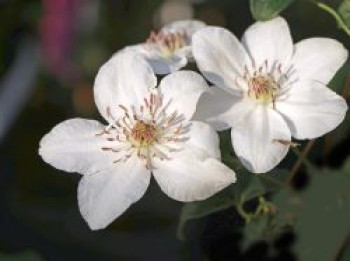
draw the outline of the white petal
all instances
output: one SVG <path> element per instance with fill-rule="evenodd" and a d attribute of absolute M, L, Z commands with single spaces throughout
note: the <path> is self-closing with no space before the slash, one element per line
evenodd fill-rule
<path fill-rule="evenodd" d="M 147 47 L 148 45 L 144 43 L 140 43 L 135 45 L 127 46 L 120 51 L 115 54 L 115 55 L 120 52 L 132 52 L 134 53 L 146 55 L 150 53 L 149 47 L 148 49 Z"/>
<path fill-rule="evenodd" d="M 209 88 L 207 84 L 203 78 L 197 73 L 190 71 L 178 71 L 163 78 L 159 86 L 159 89 L 163 97 L 165 105 L 169 101 L 168 112 L 171 113 L 176 111 L 183 114 L 188 121 L 192 116 L 196 109 L 197 102 L 201 94 Z"/>
<path fill-rule="evenodd" d="M 289 149 L 289 145 L 286 145 L 291 139 L 290 131 L 287 125 L 283 119 L 278 113 L 264 105 L 258 105 L 255 109 L 248 114 L 246 114 L 245 121 L 238 126 L 234 126 L 231 133 L 232 143 L 236 154 L 247 169 L 255 173 L 262 173 L 267 172 L 276 166 L 286 155 Z"/>
<path fill-rule="evenodd" d="M 198 101 L 197 108 L 195 113 L 193 117 L 194 120 L 204 121 L 208 123 L 216 129 L 220 131 L 231 128 L 236 120 L 236 116 L 233 111 L 235 110 L 236 105 L 242 98 L 238 96 L 233 95 L 225 91 L 220 88 L 214 86 L 214 87 L 209 88 L 209 90 L 201 95 Z M 243 104 L 246 105 L 246 103 Z"/>
<path fill-rule="evenodd" d="M 189 140 L 185 143 L 187 143 L 201 149 L 207 153 L 212 157 L 220 160 L 221 159 L 221 155 L 219 145 L 219 137 L 215 130 L 208 124 L 207 124 L 203 122 L 192 121 L 191 124 L 189 136 Z"/>
<path fill-rule="evenodd" d="M 139 44 L 137 45 L 129 46 L 123 49 L 126 52 L 133 52 L 138 54 L 142 56 L 149 64 L 152 68 L 155 74 L 162 75 L 169 74 L 173 72 L 177 71 L 187 65 L 188 61 L 187 57 L 191 57 L 192 53 L 191 52 L 191 47 L 187 46 L 177 51 L 168 57 L 162 56 L 159 49 L 159 46 L 150 44 Z"/>
<path fill-rule="evenodd" d="M 187 58 L 187 61 L 189 61 L 193 62 L 192 47 L 193 46 L 185 46 L 181 48 L 180 49 L 175 51 L 174 56 L 185 57 Z"/>
<path fill-rule="evenodd" d="M 347 109 L 347 105 L 345 100 L 327 87 L 322 84 L 315 81 L 300 81 L 293 86 L 285 96 L 278 99 L 275 104 L 277 110 L 282 113 L 282 114 L 287 121 L 288 125 L 291 130 L 292 136 L 298 139 L 312 139 L 321 136 L 337 127 L 344 119 Z"/>
<path fill-rule="evenodd" d="M 95 230 L 104 228 L 128 209 L 130 205 L 139 200 L 144 194 L 149 184 L 151 175 L 141 163 L 139 159 L 135 157 L 131 157 L 126 162 L 115 164 L 95 174 L 83 176 L 79 184 L 78 191 L 78 202 L 81 214 L 88 224 L 91 229 Z"/>
<path fill-rule="evenodd" d="M 185 20 L 181 21 L 176 21 L 167 25 L 166 25 L 159 31 L 166 33 L 166 32 L 177 33 L 177 32 L 182 33 L 180 32 L 185 32 L 188 37 L 191 38 L 194 33 L 200 29 L 206 26 L 206 25 L 204 22 L 195 20 Z"/>
<path fill-rule="evenodd" d="M 297 77 L 301 80 L 315 80 L 327 85 L 329 81 L 330 81 L 338 70 L 344 63 L 347 59 L 348 55 L 348 52 L 341 43 L 335 40 L 327 38 L 309 38 L 311 39 L 306 39 L 299 42 L 295 45 L 295 51 L 292 62 L 294 70 L 295 68 Z"/>
<path fill-rule="evenodd" d="M 56 168 L 62 170 L 69 172 L 77 172 L 81 174 L 86 174 L 93 173 L 102 169 L 109 165 L 113 162 L 112 156 L 110 152 L 101 151 L 106 144 L 105 138 L 95 135 L 100 133 L 104 130 L 104 126 L 97 121 L 80 119 L 72 119 L 63 122 L 55 126 L 49 133 L 44 136 L 40 142 L 39 153 L 44 161 Z"/>
<path fill-rule="evenodd" d="M 156 74 L 163 75 L 178 71 L 179 70 L 183 67 L 186 66 L 188 61 L 186 57 L 186 53 L 178 55 L 175 54 L 168 58 L 165 58 L 158 55 L 153 56 L 149 55 L 146 59 L 152 67 L 152 68 Z"/>
<path fill-rule="evenodd" d="M 269 65 L 272 65 L 276 62 L 278 62 L 285 66 L 288 65 L 293 53 L 293 44 L 289 28 L 287 23 L 282 17 L 278 17 L 269 21 L 263 22 L 257 22 L 250 26 L 246 31 L 243 36 L 242 41 L 252 59 L 257 67 L 261 66 L 267 60 Z"/>
<path fill-rule="evenodd" d="M 144 98 L 149 96 L 149 89 L 156 87 L 157 80 L 150 66 L 141 56 L 129 51 L 120 51 L 101 67 L 95 79 L 94 90 L 95 102 L 101 115 L 108 121 L 112 121 L 110 117 L 108 117 L 107 109 L 108 107 L 114 117 L 118 117 L 123 114 L 123 111 L 117 106 L 121 104 L 125 106 L 133 105 L 137 106 L 143 102 Z"/>
<path fill-rule="evenodd" d="M 165 160 L 159 163 L 153 172 L 154 176 L 161 188 L 163 192 L 173 199 L 186 202 L 206 199 L 236 181 L 235 173 L 233 171 L 218 160 L 213 158 L 203 150 L 193 146 L 191 147 L 179 152 L 169 160 Z"/>
<path fill-rule="evenodd" d="M 235 82 L 238 76 L 242 76 L 244 72 L 244 67 L 249 59 L 243 47 L 237 38 L 229 31 L 223 28 L 210 26 L 201 29 L 193 35 L 193 55 L 196 61 L 198 67 L 206 78 L 213 83 L 218 86 L 232 92 L 240 90 Z"/>

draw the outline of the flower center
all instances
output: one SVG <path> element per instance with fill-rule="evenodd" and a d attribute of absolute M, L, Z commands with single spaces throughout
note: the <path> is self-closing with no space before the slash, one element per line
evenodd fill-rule
<path fill-rule="evenodd" d="M 186 33 L 184 32 L 160 32 L 158 33 L 154 31 L 152 31 L 149 37 L 146 42 L 149 46 L 157 48 L 156 49 L 156 50 L 162 57 L 167 58 L 171 58 L 171 57 L 175 52 L 183 47 L 188 45 L 188 38 Z"/>
<path fill-rule="evenodd" d="M 279 88 L 278 84 L 275 81 L 270 75 L 259 75 L 248 79 L 248 95 L 249 97 L 265 104 L 269 103 L 274 100 L 274 95 L 275 97 L 276 92 Z"/>
<path fill-rule="evenodd" d="M 252 99 L 261 104 L 268 105 L 272 103 L 273 107 L 275 107 L 275 102 L 277 98 L 282 96 L 288 89 L 292 85 L 298 80 L 294 75 L 296 70 L 291 66 L 282 70 L 282 64 L 277 61 L 274 61 L 273 64 L 269 64 L 268 60 L 265 60 L 260 66 L 256 66 L 256 64 L 253 59 L 251 65 L 244 67 L 243 73 L 235 78 L 235 82 L 236 86 L 242 90 L 248 98 Z"/>
<path fill-rule="evenodd" d="M 157 129 L 155 125 L 153 124 L 148 124 L 142 121 L 137 121 L 134 126 L 132 130 L 132 143 L 137 147 L 146 147 L 153 144 L 155 142 L 157 134 Z"/>
<path fill-rule="evenodd" d="M 156 157 L 161 160 L 170 160 L 172 154 L 181 151 L 184 143 L 189 139 L 186 135 L 190 129 L 190 124 L 186 120 L 183 114 L 180 114 L 175 111 L 170 114 L 168 110 L 171 100 L 164 104 L 162 97 L 157 93 L 151 93 L 149 97 L 144 99 L 143 103 L 138 107 L 132 105 L 128 107 L 123 105 L 118 106 L 119 112 L 122 111 L 121 115 L 117 120 L 113 117 L 110 107 L 106 108 L 107 115 L 111 120 L 110 125 L 103 130 L 103 132 L 96 135 L 105 137 L 109 145 L 101 147 L 103 151 L 109 151 L 115 153 L 116 157 L 114 163 L 127 161 L 133 155 L 137 156 L 145 165 L 149 169 L 153 169 L 153 161 Z"/>

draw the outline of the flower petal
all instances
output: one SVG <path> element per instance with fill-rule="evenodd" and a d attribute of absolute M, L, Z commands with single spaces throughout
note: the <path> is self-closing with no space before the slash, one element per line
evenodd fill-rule
<path fill-rule="evenodd" d="M 194 62 L 194 59 L 192 53 L 192 46 L 185 46 L 181 48 L 180 49 L 175 51 L 174 56 L 182 57 L 186 57 L 187 61 L 186 59 L 186 65 L 188 61 L 189 62 Z"/>
<path fill-rule="evenodd" d="M 171 32 L 169 33 L 186 33 L 186 34 L 190 41 L 193 34 L 200 29 L 206 26 L 206 24 L 204 22 L 196 20 L 185 20 L 181 21 L 176 21 L 166 25 L 159 31 L 165 33 Z"/>
<path fill-rule="evenodd" d="M 160 93 L 163 95 L 164 103 L 165 105 L 169 101 L 169 107 L 168 105 L 169 112 L 177 111 L 178 113 L 183 114 L 187 120 L 190 120 L 196 109 L 197 102 L 201 94 L 205 92 L 208 88 L 208 86 L 204 79 L 197 73 L 190 71 L 178 71 L 163 78 L 159 86 Z"/>
<path fill-rule="evenodd" d="M 219 146 L 219 142 L 220 142 L 218 134 L 216 132 L 210 125 L 203 122 L 191 121 L 191 130 L 189 134 L 189 139 L 187 143 L 203 150 L 207 153 L 212 157 L 220 160 L 221 159 L 221 155 Z"/>
<path fill-rule="evenodd" d="M 168 57 L 162 56 L 160 53 L 159 46 L 150 44 L 140 44 L 136 45 L 130 46 L 124 48 L 124 52 L 132 52 L 141 55 L 149 64 L 152 68 L 155 74 L 162 75 L 169 74 L 179 70 L 183 67 L 187 65 L 188 61 L 187 57 L 190 58 L 191 56 L 191 47 L 187 46 L 180 49 Z"/>
<path fill-rule="evenodd" d="M 210 124 L 214 128 L 219 131 L 228 129 L 232 127 L 237 116 L 233 114 L 237 104 L 242 98 L 238 96 L 233 95 L 225 91 L 220 88 L 214 86 L 214 87 L 209 88 L 209 90 L 201 95 L 198 101 L 197 108 L 195 113 L 193 117 L 194 120 L 204 121 Z"/>
<path fill-rule="evenodd" d="M 111 153 L 106 152 L 101 149 L 106 144 L 106 140 L 103 137 L 95 135 L 100 133 L 104 130 L 104 126 L 97 121 L 81 119 L 70 119 L 55 126 L 49 133 L 44 136 L 40 142 L 39 153 L 44 161 L 56 168 L 62 170 L 69 172 L 77 172 L 81 174 L 89 174 L 94 173 L 104 168 L 112 163 Z"/>
<path fill-rule="evenodd" d="M 144 194 L 149 184 L 151 175 L 147 169 L 142 164 L 140 160 L 136 157 L 130 157 L 127 161 L 112 165 L 105 169 L 97 173 L 90 175 L 85 175 L 80 181 L 78 189 L 78 202 L 81 214 L 88 224 L 91 229 L 95 230 L 104 228 L 123 213 L 132 204 L 140 199 Z"/>
<path fill-rule="evenodd" d="M 129 51 L 120 51 L 101 67 L 95 79 L 94 90 L 95 102 L 101 115 L 109 122 L 112 120 L 107 110 L 116 118 L 125 113 L 117 106 L 121 104 L 125 106 L 133 105 L 137 106 L 143 102 L 144 98 L 149 96 L 149 90 L 156 86 L 157 80 L 150 65 L 139 55 Z"/>
<path fill-rule="evenodd" d="M 152 68 L 156 74 L 160 75 L 164 75 L 169 74 L 173 72 L 179 71 L 182 67 L 186 66 L 188 61 L 185 54 L 175 55 L 175 54 L 168 58 L 165 58 L 158 55 L 154 56 L 148 55 L 146 59 L 152 67 Z"/>
<path fill-rule="evenodd" d="M 223 28 L 210 26 L 201 29 L 193 35 L 193 55 L 197 63 L 197 65 L 205 77 L 214 84 L 231 92 L 236 92 L 240 90 L 238 86 L 235 83 L 237 77 L 243 75 L 245 65 L 249 59 L 243 47 L 237 38 L 229 31 Z"/>
<path fill-rule="evenodd" d="M 286 21 L 282 17 L 278 17 L 269 21 L 263 22 L 257 22 L 250 26 L 246 31 L 243 36 L 242 40 L 243 44 L 246 48 L 251 58 L 254 62 L 257 67 L 261 66 L 267 60 L 271 66 L 276 62 L 281 63 L 283 67 L 288 65 L 293 53 L 293 43 L 290 32 L 289 27 Z"/>
<path fill-rule="evenodd" d="M 337 127 L 344 119 L 347 109 L 346 101 L 340 96 L 321 83 L 314 81 L 299 81 L 283 96 L 278 99 L 275 104 L 277 110 L 283 115 L 287 122 L 292 134 L 292 136 L 298 139 L 312 139 L 321 136 Z"/>
<path fill-rule="evenodd" d="M 236 181 L 235 172 L 216 159 L 211 157 L 206 151 L 188 142 L 188 146 L 183 150 L 173 155 L 173 158 L 159 162 L 153 172 L 154 176 L 163 192 L 173 199 L 186 202 L 206 199 Z M 203 140 L 210 138 L 202 136 Z"/>
<path fill-rule="evenodd" d="M 347 59 L 348 55 L 348 52 L 341 43 L 335 40 L 327 38 L 309 38 L 311 39 L 306 39 L 299 42 L 295 45 L 295 51 L 292 63 L 297 75 L 300 80 L 315 80 L 327 85 L 329 81 L 330 81 L 338 70 L 344 63 Z"/>
<path fill-rule="evenodd" d="M 263 173 L 267 172 L 276 166 L 286 155 L 289 149 L 289 143 L 291 139 L 290 131 L 286 123 L 280 115 L 269 107 L 262 105 L 258 105 L 254 110 L 249 113 L 245 114 L 245 120 L 239 125 L 233 127 L 231 135 L 233 146 L 236 154 L 247 169 L 255 173 Z"/>

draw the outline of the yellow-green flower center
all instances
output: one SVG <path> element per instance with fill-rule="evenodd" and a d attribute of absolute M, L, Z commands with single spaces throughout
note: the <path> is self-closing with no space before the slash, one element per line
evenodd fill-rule
<path fill-rule="evenodd" d="M 267 104 L 271 102 L 273 102 L 276 92 L 278 88 L 278 85 L 273 78 L 267 75 L 258 75 L 260 76 L 255 76 L 249 79 L 248 82 L 248 95 L 249 97 L 258 101 L 262 103 Z"/>
<path fill-rule="evenodd" d="M 132 143 L 137 147 L 147 147 L 155 142 L 157 135 L 157 129 L 155 125 L 146 123 L 142 121 L 137 121 L 133 127 L 132 132 Z"/>

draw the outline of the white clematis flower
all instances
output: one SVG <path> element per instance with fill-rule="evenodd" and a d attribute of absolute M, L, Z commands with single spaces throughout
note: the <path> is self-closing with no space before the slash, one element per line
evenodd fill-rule
<path fill-rule="evenodd" d="M 149 64 L 142 58 L 132 53 L 122 52 L 115 55 L 99 70 L 94 86 L 95 100 L 99 111 L 109 124 L 105 126 L 94 120 L 73 119 L 62 122 L 52 129 L 40 142 L 39 153 L 46 162 L 59 169 L 69 172 L 77 172 L 83 174 L 78 189 L 78 202 L 82 215 L 92 229 L 100 229 L 105 227 L 124 212 L 129 206 L 140 199 L 148 187 L 152 173 L 163 191 L 171 198 L 181 201 L 192 201 L 206 199 L 235 181 L 235 173 L 220 162 L 219 140 L 215 131 L 206 123 L 191 121 L 199 96 L 209 87 L 199 74 L 188 71 L 177 72 L 164 78 L 156 89 L 156 78 Z"/>
<path fill-rule="evenodd" d="M 204 119 L 218 130 L 223 130 L 232 127 L 231 133 L 233 148 L 243 164 L 251 171 L 257 173 L 264 173 L 275 167 L 286 155 L 291 144 L 291 136 L 297 139 L 311 139 L 321 136 L 337 127 L 344 119 L 347 108 L 346 101 L 326 86 L 337 71 L 347 59 L 348 53 L 342 44 L 333 39 L 323 38 L 312 38 L 303 40 L 293 45 L 288 25 L 283 18 L 278 17 L 266 22 L 258 22 L 249 27 L 243 35 L 242 45 L 232 33 L 222 28 L 216 27 L 207 27 L 198 31 L 193 37 L 193 54 L 199 68 L 205 77 L 218 87 L 210 88 L 210 92 L 202 96 L 199 102 L 195 118 Z"/>
<path fill-rule="evenodd" d="M 192 59 L 192 49 L 191 45 L 192 41 L 192 35 L 198 30 L 206 26 L 204 22 L 193 20 L 185 20 L 183 21 L 177 21 L 164 26 L 159 32 L 152 31 L 146 42 L 141 44 L 124 48 L 128 51 L 133 51 L 143 55 L 145 59 L 149 62 L 156 74 L 164 75 L 178 70 L 187 65 L 188 61 Z"/>

